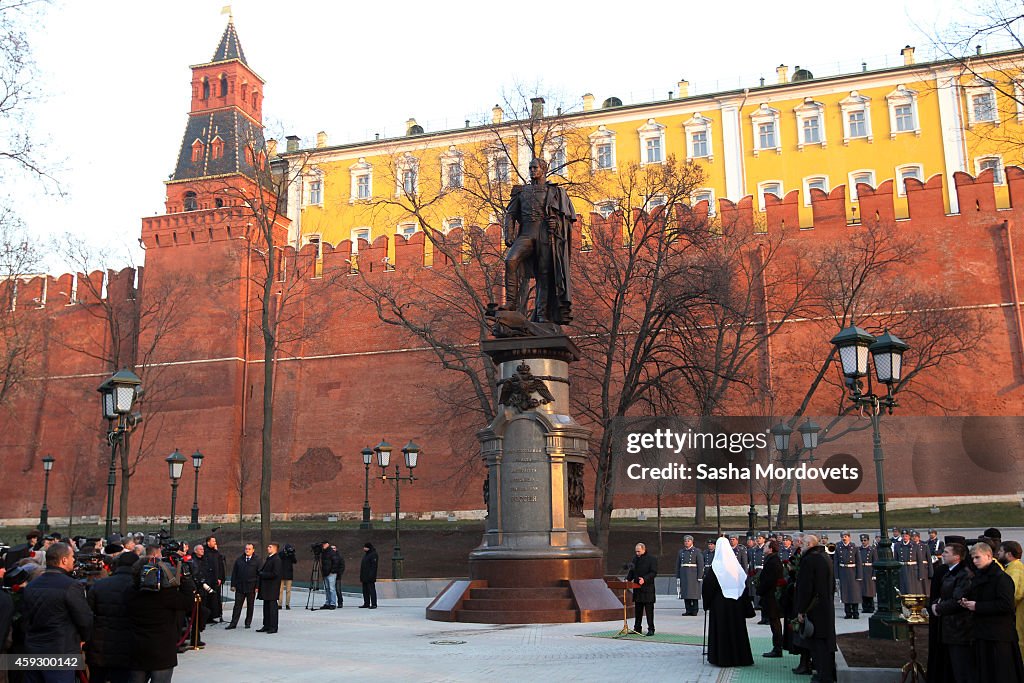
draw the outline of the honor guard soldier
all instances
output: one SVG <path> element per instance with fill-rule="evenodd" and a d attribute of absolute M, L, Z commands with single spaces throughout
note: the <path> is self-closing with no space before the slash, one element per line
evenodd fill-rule
<path fill-rule="evenodd" d="M 785 566 L 790 562 L 794 550 L 792 546 L 792 538 L 788 535 L 784 535 L 782 538 L 782 544 L 779 550 L 779 557 Z"/>
<path fill-rule="evenodd" d="M 700 576 L 702 580 L 710 569 L 714 559 L 716 546 L 714 538 L 710 538 L 707 542 L 707 548 L 702 552 L 703 560 L 703 571 Z"/>
<path fill-rule="evenodd" d="M 873 565 L 877 557 L 877 548 L 870 543 L 870 536 L 866 534 L 860 534 L 861 546 L 857 549 L 860 557 L 861 566 L 860 585 L 861 583 L 862 610 L 864 614 L 874 613 L 874 598 L 876 594 Z"/>
<path fill-rule="evenodd" d="M 928 532 L 929 538 L 926 543 L 931 567 L 930 576 L 934 576 L 935 571 L 941 566 L 941 556 L 945 546 L 944 542 L 938 538 L 937 530 L 931 528 Z"/>
<path fill-rule="evenodd" d="M 933 569 L 933 565 L 931 564 L 928 546 L 922 541 L 919 533 L 915 531 L 911 531 L 911 540 L 916 546 L 915 556 L 918 564 L 918 572 L 919 584 L 914 592 L 927 596 L 930 594 L 930 586 Z"/>
<path fill-rule="evenodd" d="M 757 584 L 758 578 L 764 567 L 766 536 L 762 531 L 756 535 L 755 544 L 748 548 L 749 573 L 752 578 L 750 582 L 750 590 L 755 608 L 760 610 L 760 597 L 757 592 Z M 762 616 L 759 624 L 767 625 L 768 623 L 762 612 Z"/>
<path fill-rule="evenodd" d="M 745 546 L 738 545 L 738 535 L 731 535 L 729 538 L 730 545 L 741 567 L 746 574 L 748 565 L 748 559 Z"/>
<path fill-rule="evenodd" d="M 896 545 L 902 541 L 902 535 L 900 531 L 896 526 L 891 529 L 890 540 L 891 544 L 894 549 Z"/>
<path fill-rule="evenodd" d="M 862 597 L 861 590 L 862 565 L 860 554 L 857 547 L 851 542 L 851 534 L 845 530 L 841 535 L 841 542 L 836 544 L 834 556 L 834 572 L 839 584 L 841 600 L 844 605 L 846 619 L 859 619 L 858 611 Z"/>
<path fill-rule="evenodd" d="M 919 559 L 923 552 L 922 548 L 911 540 L 911 530 L 903 529 L 901 534 L 902 538 L 893 548 L 894 557 L 900 564 L 899 591 L 904 594 L 917 594 L 921 589 L 921 583 L 919 569 L 920 563 Z"/>
<path fill-rule="evenodd" d="M 694 538 L 690 535 L 685 535 L 683 540 L 684 546 L 678 553 L 676 576 L 680 583 L 680 597 L 685 603 L 685 611 L 681 614 L 685 616 L 698 616 L 698 601 L 700 597 L 705 567 L 704 554 L 694 546 Z"/>

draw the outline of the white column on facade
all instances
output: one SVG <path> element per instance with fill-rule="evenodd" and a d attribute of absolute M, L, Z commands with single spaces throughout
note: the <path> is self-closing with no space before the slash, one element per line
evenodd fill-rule
<path fill-rule="evenodd" d="M 745 98 L 735 98 L 720 101 L 720 106 L 722 126 L 723 156 L 726 183 L 725 192 L 726 198 L 734 202 L 739 201 L 746 193 L 742 137 L 741 112 L 742 103 Z"/>
<path fill-rule="evenodd" d="M 961 101 L 961 89 L 959 85 L 959 72 L 954 69 L 943 69 L 934 72 L 936 82 L 946 177 L 945 181 L 951 213 L 960 213 L 953 174 L 958 171 L 967 171 L 966 146 Z"/>
<path fill-rule="evenodd" d="M 291 222 L 289 228 L 289 242 L 297 249 L 301 248 L 301 219 L 303 190 L 302 186 L 303 176 L 294 169 L 293 165 L 302 163 L 297 159 L 288 159 L 284 177 L 293 179 L 288 185 L 287 216 Z"/>

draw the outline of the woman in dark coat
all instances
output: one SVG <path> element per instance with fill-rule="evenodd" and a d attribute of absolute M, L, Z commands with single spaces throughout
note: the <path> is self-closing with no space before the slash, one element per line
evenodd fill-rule
<path fill-rule="evenodd" d="M 783 582 L 783 568 L 781 560 L 778 555 L 778 542 L 773 540 L 766 543 L 763 568 L 758 578 L 757 592 L 760 597 L 760 602 L 763 617 L 768 621 L 771 629 L 773 647 L 771 651 L 763 654 L 764 657 L 775 658 L 782 657 L 783 636 L 782 631 L 782 612 L 777 596 L 777 590 Z"/>
<path fill-rule="evenodd" d="M 375 586 L 378 569 L 378 554 L 371 542 L 366 542 L 363 547 L 364 553 L 360 566 L 360 581 L 362 585 L 363 599 L 363 603 L 360 608 L 377 609 L 377 596 Z"/>
<path fill-rule="evenodd" d="M 976 571 L 966 595 L 960 604 L 973 613 L 973 641 L 976 681 L 998 681 L 1002 683 L 1024 683 L 1024 665 L 1017 642 L 1015 618 L 1014 584 L 1012 578 L 994 561 L 991 547 L 984 543 L 977 543 L 972 547 L 971 555 Z"/>

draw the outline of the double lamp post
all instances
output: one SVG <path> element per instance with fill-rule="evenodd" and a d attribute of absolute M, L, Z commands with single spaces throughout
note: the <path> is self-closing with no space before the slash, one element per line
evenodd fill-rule
<path fill-rule="evenodd" d="M 381 481 L 394 481 L 395 489 L 394 543 L 392 559 L 392 579 L 403 579 L 404 571 L 404 560 L 400 547 L 400 486 L 403 481 L 411 483 L 415 481 L 413 470 L 417 466 L 420 447 L 411 440 L 402 450 L 406 466 L 409 471 L 408 475 L 401 476 L 399 462 L 395 462 L 395 475 L 388 475 L 387 470 L 391 461 L 392 445 L 383 439 L 374 449 L 364 448 L 361 453 L 366 471 L 363 519 L 360 528 L 371 528 L 370 515 L 370 509 L 368 499 L 368 475 L 371 455 L 376 455 L 377 463 L 382 472 Z"/>

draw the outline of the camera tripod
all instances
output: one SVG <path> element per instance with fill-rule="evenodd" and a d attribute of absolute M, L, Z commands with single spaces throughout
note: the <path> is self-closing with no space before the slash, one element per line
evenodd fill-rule
<path fill-rule="evenodd" d="M 322 555 L 318 552 L 314 557 L 309 582 L 309 591 L 307 597 L 306 610 L 316 611 L 318 608 L 314 606 L 316 602 L 315 597 L 317 593 L 323 587 L 322 566 Z"/>

